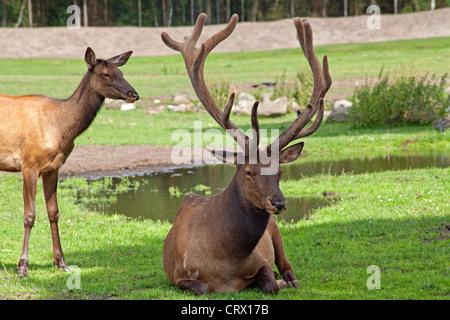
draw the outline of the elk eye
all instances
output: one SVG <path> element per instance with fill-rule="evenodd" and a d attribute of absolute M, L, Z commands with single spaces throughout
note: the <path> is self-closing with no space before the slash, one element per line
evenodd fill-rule
<path fill-rule="evenodd" d="M 253 178 L 253 173 L 249 170 L 245 170 L 245 173 L 246 177 Z"/>
<path fill-rule="evenodd" d="M 103 73 L 103 76 L 106 78 L 110 78 L 110 75 L 107 73 Z"/>

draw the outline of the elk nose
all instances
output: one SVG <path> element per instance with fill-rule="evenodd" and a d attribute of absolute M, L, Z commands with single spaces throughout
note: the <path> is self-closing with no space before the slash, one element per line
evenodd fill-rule
<path fill-rule="evenodd" d="M 139 96 L 137 92 L 133 91 L 131 91 L 127 94 L 130 96 L 136 101 L 139 100 Z"/>
<path fill-rule="evenodd" d="M 277 209 L 279 211 L 284 210 L 286 207 L 286 202 L 284 200 L 278 201 L 274 200 L 270 200 L 271 203 L 273 207 Z"/>

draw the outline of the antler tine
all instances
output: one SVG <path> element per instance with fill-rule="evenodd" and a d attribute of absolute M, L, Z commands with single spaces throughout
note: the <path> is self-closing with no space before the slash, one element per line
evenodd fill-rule
<path fill-rule="evenodd" d="M 307 20 L 296 18 L 294 22 L 297 32 L 297 37 L 303 52 L 307 59 L 313 73 L 314 83 L 313 91 L 310 99 L 308 105 L 300 116 L 290 124 L 286 130 L 282 132 L 278 138 L 267 148 L 272 148 L 272 145 L 277 146 L 280 151 L 292 141 L 311 134 L 315 132 L 321 124 L 323 117 L 323 99 L 331 85 L 332 81 L 329 72 L 327 55 L 323 59 L 323 68 L 321 65 L 315 53 L 313 42 L 313 38 L 311 26 Z M 319 113 L 311 126 L 304 128 L 313 117 L 319 108 Z"/>
<path fill-rule="evenodd" d="M 212 98 L 205 83 L 203 70 L 205 61 L 207 56 L 220 42 L 224 40 L 233 32 L 238 20 L 238 15 L 234 14 L 225 28 L 215 34 L 202 43 L 199 49 L 195 46 L 201 34 L 205 22 L 207 18 L 206 14 L 202 13 L 199 16 L 194 27 L 192 34 L 182 43 L 175 41 L 164 31 L 161 35 L 163 40 L 166 45 L 182 54 L 191 83 L 199 99 L 202 103 L 207 111 L 220 126 L 225 130 L 229 129 L 233 129 L 233 138 L 247 154 L 248 138 L 243 131 L 236 126 L 229 118 L 234 99 L 234 95 L 230 96 L 224 113 L 229 113 L 225 117 L 220 108 Z"/>
<path fill-rule="evenodd" d="M 251 111 L 251 120 L 253 132 L 252 142 L 255 141 L 256 141 L 256 147 L 258 147 L 259 146 L 260 138 L 259 123 L 257 115 L 257 110 L 259 105 L 259 101 L 255 101 Z"/>

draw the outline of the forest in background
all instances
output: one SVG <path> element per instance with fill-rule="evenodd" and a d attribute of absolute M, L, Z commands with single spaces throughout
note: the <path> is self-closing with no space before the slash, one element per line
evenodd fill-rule
<path fill-rule="evenodd" d="M 80 6 L 81 25 L 85 27 L 90 26 L 176 26 L 193 25 L 199 13 L 206 12 L 209 17 L 207 24 L 226 23 L 232 14 L 237 13 L 240 17 L 240 21 L 269 21 L 298 16 L 303 17 L 335 17 L 365 14 L 369 5 L 379 5 L 382 14 L 398 14 L 450 7 L 450 0 L 314 0 L 191 0 L 73 0 L 69 1 L 59 0 L 2 0 L 2 27 L 31 27 L 64 26 L 71 13 L 66 11 L 69 5 L 76 5 Z"/>

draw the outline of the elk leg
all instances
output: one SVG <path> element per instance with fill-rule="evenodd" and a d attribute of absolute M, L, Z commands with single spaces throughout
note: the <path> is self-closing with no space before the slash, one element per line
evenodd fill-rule
<path fill-rule="evenodd" d="M 280 273 L 285 281 L 287 286 L 291 288 L 300 288 L 300 283 L 296 278 L 291 265 L 288 260 L 285 253 L 283 246 L 281 234 L 278 227 L 275 222 L 275 228 L 273 229 L 272 240 L 274 248 L 275 254 L 275 263 Z"/>
<path fill-rule="evenodd" d="M 190 290 L 197 294 L 198 295 L 202 295 L 210 292 L 208 284 L 195 280 L 185 279 L 187 280 L 181 280 L 177 282 L 177 286 L 180 290 L 184 291 L 185 290 Z"/>
<path fill-rule="evenodd" d="M 265 293 L 271 293 L 276 294 L 280 291 L 279 290 L 283 288 L 284 287 L 280 285 L 275 278 L 274 273 L 271 267 L 267 265 L 263 265 L 258 271 L 255 277 L 255 281 L 260 285 Z"/>
<path fill-rule="evenodd" d="M 37 184 L 38 175 L 36 172 L 25 170 L 23 170 L 23 190 L 24 212 L 24 235 L 22 252 L 19 261 L 17 269 L 18 269 L 18 277 L 24 277 L 28 275 L 28 252 L 29 242 L 31 231 L 35 221 L 35 200 Z"/>
<path fill-rule="evenodd" d="M 58 226 L 59 216 L 59 212 L 56 193 L 57 189 L 58 171 L 44 173 L 42 177 L 44 193 L 47 211 L 51 229 L 51 233 L 53 246 L 53 253 L 54 263 L 59 269 L 63 270 L 68 271 L 68 268 L 64 258 L 61 246 L 60 241 Z"/>

